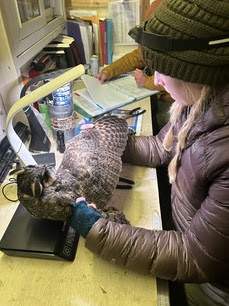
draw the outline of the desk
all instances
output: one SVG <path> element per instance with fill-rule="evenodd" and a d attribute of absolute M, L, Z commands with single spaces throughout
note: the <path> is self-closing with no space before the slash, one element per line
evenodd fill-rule
<path fill-rule="evenodd" d="M 75 260 L 71 262 L 54 261 L 50 260 L 13 257 L 8 256 L 0 252 L 0 305 L 6 306 L 11 305 L 34 306 L 38 305 L 47 306 L 58 305 L 69 306 L 73 305 L 82 306 L 109 306 L 118 305 L 122 306 L 169 305 L 166 282 L 161 282 L 150 276 L 141 275 L 120 267 L 111 264 L 99 258 L 86 249 L 84 245 L 84 239 L 80 238 Z M 156 174 L 155 169 L 127 165 L 124 166 L 122 176 L 135 180 L 135 187 L 131 190 L 116 190 L 115 194 L 110 203 L 123 210 L 132 225 L 148 228 L 156 227 L 160 229 L 160 211 L 157 186 Z M 1 238 L 18 204 L 9 202 L 5 199 L 1 192 L 0 197 L 0 238 Z M 148 98 L 130 105 L 134 108 L 140 105 L 148 111 L 143 115 L 141 135 L 149 135 L 151 132 L 151 117 L 149 100 Z M 6 192 L 14 197 L 16 193 L 16 186 L 10 185 Z"/>

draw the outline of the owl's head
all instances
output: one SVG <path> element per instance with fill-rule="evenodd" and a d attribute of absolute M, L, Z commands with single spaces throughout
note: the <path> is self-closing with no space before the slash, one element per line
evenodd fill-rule
<path fill-rule="evenodd" d="M 10 175 L 15 174 L 17 175 L 17 179 L 18 193 L 23 193 L 36 198 L 40 198 L 42 194 L 44 188 L 52 185 L 56 178 L 55 172 L 54 168 L 46 165 L 36 166 L 32 165 L 30 166 L 25 167 L 17 169 L 16 169 L 10 172 Z"/>
<path fill-rule="evenodd" d="M 61 182 L 58 178 L 53 167 L 45 165 L 33 165 L 14 170 L 9 174 L 17 174 L 17 188 L 18 198 L 20 202 L 34 217 L 39 218 L 45 218 L 65 221 L 67 217 L 71 215 L 73 210 L 72 205 L 75 199 L 75 194 L 69 194 L 69 192 L 64 193 L 63 187 Z"/>

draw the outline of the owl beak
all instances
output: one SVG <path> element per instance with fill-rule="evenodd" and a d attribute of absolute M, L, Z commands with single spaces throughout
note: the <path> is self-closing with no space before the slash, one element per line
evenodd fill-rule
<path fill-rule="evenodd" d="M 31 188 L 33 196 L 36 198 L 40 198 L 41 194 L 42 194 L 43 188 L 42 184 L 37 180 L 35 182 L 31 184 Z"/>

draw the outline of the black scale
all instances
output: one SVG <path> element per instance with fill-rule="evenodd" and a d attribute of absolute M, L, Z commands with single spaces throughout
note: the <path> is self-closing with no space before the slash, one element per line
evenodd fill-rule
<path fill-rule="evenodd" d="M 6 230 L 0 243 L 0 250 L 4 253 L 11 256 L 28 257 L 43 259 L 63 260 L 74 261 L 79 237 L 75 230 L 69 226 L 65 222 L 46 219 L 37 219 L 31 216 L 23 206 L 20 203 Z"/>

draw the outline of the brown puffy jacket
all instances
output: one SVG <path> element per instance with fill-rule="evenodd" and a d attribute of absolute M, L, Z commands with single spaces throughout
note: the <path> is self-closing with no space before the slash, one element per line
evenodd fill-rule
<path fill-rule="evenodd" d="M 229 280 L 229 87 L 221 91 L 209 108 L 194 125 L 188 137 L 187 143 L 182 153 L 176 180 L 172 185 L 172 211 L 176 230 L 167 231 L 161 230 L 157 231 L 134 227 L 129 225 L 122 225 L 107 221 L 101 218 L 93 226 L 86 239 L 86 247 L 106 260 L 110 261 L 143 273 L 148 273 L 161 278 L 186 282 L 212 282 Z M 164 136 L 169 127 L 169 122 L 156 137 L 139 136 L 130 138 L 124 158 L 128 156 L 128 161 L 134 164 L 152 167 L 162 164 L 168 164 L 174 154 L 176 142 L 171 153 L 165 152 L 162 146 Z M 188 115 L 184 111 L 175 128 L 175 136 Z"/>
<path fill-rule="evenodd" d="M 142 56 L 141 52 L 141 48 L 138 48 L 133 51 L 128 53 L 119 59 L 115 61 L 111 64 L 105 67 L 101 72 L 107 75 L 107 80 L 109 80 L 117 76 L 134 70 L 137 68 L 143 68 L 145 67 L 145 63 Z M 154 76 L 148 76 L 144 84 L 144 87 L 151 90 L 159 90 L 160 92 L 159 94 L 162 100 L 167 102 L 172 104 L 174 100 L 171 97 L 164 89 L 162 86 L 158 86 L 154 85 Z"/>

